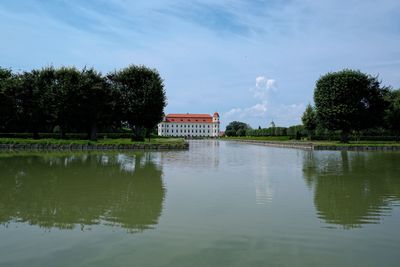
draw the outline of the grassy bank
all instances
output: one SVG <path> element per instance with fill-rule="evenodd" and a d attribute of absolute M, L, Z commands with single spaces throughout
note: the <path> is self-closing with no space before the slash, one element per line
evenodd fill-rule
<path fill-rule="evenodd" d="M 242 137 L 223 137 L 222 140 L 243 140 L 268 141 L 292 141 L 289 136 L 264 136 L 254 137 L 244 136 Z"/>
<path fill-rule="evenodd" d="M 341 147 L 345 146 L 350 147 L 355 147 L 360 146 L 371 147 L 400 146 L 400 142 L 392 141 L 352 141 L 348 143 L 341 143 L 338 141 L 330 141 L 326 140 L 322 141 L 297 140 L 290 140 L 288 136 L 267 136 L 265 137 L 225 137 L 221 139 L 224 140 L 248 141 L 260 142 L 264 142 L 289 143 L 300 143 L 308 144 L 316 146 L 324 146 Z"/>
<path fill-rule="evenodd" d="M 181 145 L 185 143 L 185 140 L 181 138 L 154 138 L 149 141 L 147 139 L 141 142 L 139 141 L 132 141 L 128 138 L 118 139 L 99 139 L 98 141 L 80 140 L 74 140 L 52 139 L 40 139 L 18 138 L 0 138 L 0 144 L 28 144 L 51 145 L 130 145 L 134 144 L 153 145 Z"/>

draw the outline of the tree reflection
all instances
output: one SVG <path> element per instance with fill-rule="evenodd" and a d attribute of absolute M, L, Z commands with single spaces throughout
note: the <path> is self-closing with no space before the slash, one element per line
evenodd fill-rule
<path fill-rule="evenodd" d="M 314 188 L 314 200 L 315 206 L 318 212 L 318 217 L 329 223 L 342 225 L 346 229 L 351 228 L 360 227 L 364 224 L 373 223 L 379 223 L 382 216 L 389 213 L 393 204 L 397 204 L 400 199 L 400 154 L 396 153 L 382 153 L 348 152 L 345 151 L 341 152 L 309 152 L 305 154 L 303 170 L 306 182 L 309 186 Z"/>
<path fill-rule="evenodd" d="M 129 155 L 120 154 L 112 155 L 91 154 L 75 155 L 55 155 L 12 156 L 0 157 L 0 222 L 4 224 L 17 221 L 37 225 L 46 228 L 56 227 L 63 229 L 71 229 L 78 225 L 82 228 L 89 225 L 102 224 L 122 227 L 132 232 L 139 231 L 153 227 L 157 222 L 162 210 L 162 205 L 165 195 L 165 191 L 162 181 L 162 172 L 154 162 L 150 153 Z"/>

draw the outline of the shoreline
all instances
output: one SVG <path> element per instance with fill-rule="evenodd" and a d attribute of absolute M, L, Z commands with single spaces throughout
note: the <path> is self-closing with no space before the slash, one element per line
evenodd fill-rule
<path fill-rule="evenodd" d="M 189 145 L 188 141 L 183 143 L 169 144 L 37 144 L 33 143 L 29 144 L 18 143 L 14 144 L 0 144 L 0 151 L 23 151 L 21 150 L 30 151 L 119 151 L 117 150 L 126 151 L 155 150 L 163 151 L 174 150 L 185 150 L 189 149 Z"/>
<path fill-rule="evenodd" d="M 400 145 L 384 145 L 376 144 L 378 145 L 362 144 L 327 144 L 321 143 L 321 144 L 310 142 L 302 142 L 280 141 L 271 141 L 255 140 L 233 139 L 221 139 L 223 140 L 244 143 L 248 143 L 252 144 L 268 146 L 272 147 L 289 148 L 308 150 L 314 150 L 319 151 L 328 150 L 351 151 L 400 151 Z"/>

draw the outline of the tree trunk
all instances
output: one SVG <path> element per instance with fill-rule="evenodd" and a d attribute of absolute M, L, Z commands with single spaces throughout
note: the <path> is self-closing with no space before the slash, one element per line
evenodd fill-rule
<path fill-rule="evenodd" d="M 133 127 L 132 128 L 133 133 L 132 137 L 132 141 L 144 141 L 143 132 L 143 128 L 140 126 L 135 126 Z"/>
<path fill-rule="evenodd" d="M 34 130 L 33 133 L 33 139 L 39 139 L 39 134 L 37 130 Z"/>
<path fill-rule="evenodd" d="M 149 143 L 151 139 L 151 129 L 146 129 L 146 138 L 147 136 Z"/>
<path fill-rule="evenodd" d="M 90 140 L 93 141 L 97 141 L 97 123 L 95 122 L 93 122 L 91 126 L 90 133 Z"/>
<path fill-rule="evenodd" d="M 65 139 L 66 135 L 66 134 L 63 127 L 60 126 L 60 139 Z"/>
<path fill-rule="evenodd" d="M 341 143 L 348 143 L 348 138 L 349 132 L 346 130 L 342 130 L 341 135 Z"/>
<path fill-rule="evenodd" d="M 313 138 L 313 131 L 311 130 L 308 131 L 308 136 L 310 142 Z"/>

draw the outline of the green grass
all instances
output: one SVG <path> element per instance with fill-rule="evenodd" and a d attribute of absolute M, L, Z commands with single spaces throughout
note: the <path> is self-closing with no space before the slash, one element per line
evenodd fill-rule
<path fill-rule="evenodd" d="M 223 137 L 222 140 L 248 140 L 265 141 L 290 141 L 289 136 L 267 136 L 251 137 L 245 136 L 243 137 Z"/>
<path fill-rule="evenodd" d="M 300 140 L 290 140 L 288 136 L 268 136 L 264 137 L 225 137 L 221 140 L 237 140 L 260 141 L 260 142 L 264 141 L 282 143 L 282 142 L 286 143 L 294 142 L 299 143 L 303 142 L 304 143 L 311 143 L 315 145 L 326 146 L 400 146 L 400 142 L 392 141 L 352 141 L 348 143 L 342 143 L 338 141 L 332 141 L 324 140 L 320 141 Z"/>
<path fill-rule="evenodd" d="M 154 145 L 161 144 L 181 144 L 185 143 L 185 140 L 181 138 L 152 138 L 149 142 L 147 138 L 144 142 L 136 141 L 132 141 L 128 138 L 124 139 L 99 139 L 98 141 L 80 140 L 73 140 L 51 139 L 32 139 L 26 138 L 28 139 L 22 138 L 0 138 L 0 144 L 32 144 L 55 145 L 116 145 L 139 144 L 156 144 Z"/>
<path fill-rule="evenodd" d="M 354 141 L 347 143 L 341 143 L 338 141 L 307 141 L 313 143 L 314 145 L 329 146 L 400 146 L 400 144 L 399 142 L 391 141 Z"/>

